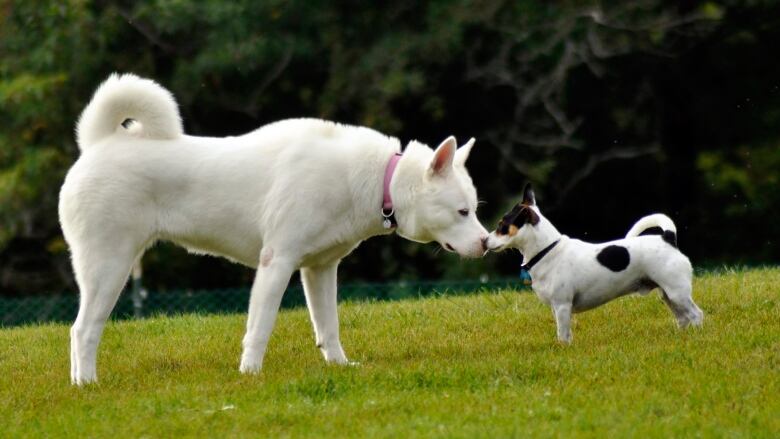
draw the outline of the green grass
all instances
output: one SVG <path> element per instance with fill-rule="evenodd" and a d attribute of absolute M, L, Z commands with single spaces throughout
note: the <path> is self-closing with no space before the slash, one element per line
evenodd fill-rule
<path fill-rule="evenodd" d="M 680 331 L 656 293 L 646 297 L 631 296 L 575 317 L 573 346 L 558 345 L 551 312 L 532 295 L 510 292 L 383 303 L 350 303 L 340 305 L 343 345 L 360 367 L 325 366 L 315 346 L 306 310 L 282 311 L 270 343 L 263 372 L 258 376 L 241 376 L 237 371 L 245 316 L 188 316 L 109 323 L 98 355 L 99 384 L 79 389 L 69 385 L 68 327 L 60 324 L 0 330 L 0 436 L 9 437 L 168 437 L 181 436 L 226 437 L 388 437 L 631 436 L 780 437 L 780 269 L 762 269 L 702 275 L 695 280 L 694 297 L 706 314 L 704 328 Z"/>

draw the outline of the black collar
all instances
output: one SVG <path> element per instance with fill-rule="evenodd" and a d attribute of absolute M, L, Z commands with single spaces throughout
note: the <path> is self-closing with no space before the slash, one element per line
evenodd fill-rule
<path fill-rule="evenodd" d="M 548 253 L 559 243 L 560 239 L 555 241 L 551 244 L 546 247 L 538 253 L 525 264 L 520 268 L 527 271 L 528 271 L 535 265 Z"/>

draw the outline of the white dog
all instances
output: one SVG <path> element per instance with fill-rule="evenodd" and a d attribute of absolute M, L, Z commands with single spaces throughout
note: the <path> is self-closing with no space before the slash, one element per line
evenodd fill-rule
<path fill-rule="evenodd" d="M 312 119 L 289 120 L 273 123 L 242 136 L 221 138 L 185 136 L 177 106 L 171 94 L 153 81 L 130 75 L 113 75 L 99 87 L 77 124 L 77 139 L 82 154 L 70 170 L 61 189 L 59 211 L 61 226 L 70 248 L 81 299 L 78 315 L 71 331 L 71 381 L 77 385 L 96 381 L 96 352 L 104 326 L 135 261 L 156 240 L 173 241 L 197 253 L 219 255 L 258 270 L 252 290 L 240 369 L 241 373 L 258 373 L 283 294 L 293 272 L 299 267 L 317 343 L 327 362 L 348 363 L 340 342 L 336 304 L 337 263 L 366 238 L 394 232 L 416 242 L 438 241 L 444 248 L 469 258 L 484 255 L 487 233 L 476 217 L 476 192 L 464 165 L 474 140 L 459 149 L 453 136 L 448 138 L 435 150 L 412 140 L 401 156 L 399 140 L 368 129 Z"/>
<path fill-rule="evenodd" d="M 679 326 L 702 325 L 703 313 L 692 300 L 692 268 L 688 258 L 679 251 L 676 244 L 676 229 L 671 219 L 661 213 L 644 217 L 632 227 L 625 239 L 599 244 L 591 244 L 562 235 L 541 213 L 536 204 L 534 193 L 529 183 L 525 188 L 522 202 L 514 207 L 499 223 L 498 228 L 489 235 L 488 248 L 499 251 L 509 248 L 519 249 L 524 257 L 524 269 L 529 270 L 533 289 L 541 301 L 551 306 L 556 320 L 558 340 L 571 343 L 570 321 L 572 312 L 585 311 L 632 292 L 646 293 L 659 287 L 662 298 L 675 315 Z"/>

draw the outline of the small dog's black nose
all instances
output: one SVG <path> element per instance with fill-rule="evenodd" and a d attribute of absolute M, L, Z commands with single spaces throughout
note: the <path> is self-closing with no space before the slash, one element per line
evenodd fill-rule
<path fill-rule="evenodd" d="M 481 239 L 483 250 L 487 251 L 488 249 L 488 237 L 486 236 Z"/>

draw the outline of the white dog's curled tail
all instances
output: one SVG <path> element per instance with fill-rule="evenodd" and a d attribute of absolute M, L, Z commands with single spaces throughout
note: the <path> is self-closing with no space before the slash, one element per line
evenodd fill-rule
<path fill-rule="evenodd" d="M 674 222 L 668 216 L 658 213 L 643 217 L 631 227 L 626 236 L 628 238 L 644 235 L 660 235 L 665 241 L 677 248 L 677 231 Z"/>
<path fill-rule="evenodd" d="M 183 134 L 182 123 L 176 101 L 170 92 L 152 80 L 141 78 L 132 74 L 112 74 L 99 86 L 91 100 L 80 116 L 76 129 L 78 146 L 82 152 L 98 143 L 103 139 L 114 134 L 120 129 L 139 137 L 154 139 L 175 139 Z"/>

